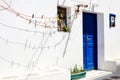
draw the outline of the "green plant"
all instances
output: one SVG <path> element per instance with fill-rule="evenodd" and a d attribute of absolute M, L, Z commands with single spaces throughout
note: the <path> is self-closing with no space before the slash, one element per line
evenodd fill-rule
<path fill-rule="evenodd" d="M 71 71 L 71 74 L 79 73 L 84 71 L 81 66 L 79 66 L 76 64 L 73 69 L 69 70 Z"/>
<path fill-rule="evenodd" d="M 70 28 L 67 26 L 65 26 L 64 29 L 65 32 L 70 32 Z"/>
<path fill-rule="evenodd" d="M 81 78 L 85 78 L 86 76 L 86 71 L 83 70 L 81 66 L 79 66 L 76 64 L 73 69 L 71 67 L 71 80 L 77 80 Z"/>

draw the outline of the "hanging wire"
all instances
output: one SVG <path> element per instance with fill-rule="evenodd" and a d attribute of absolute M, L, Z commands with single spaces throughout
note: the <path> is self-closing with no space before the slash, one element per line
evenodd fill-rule
<path fill-rule="evenodd" d="M 34 31 L 25 29 L 14 27 L 16 26 L 12 26 L 2 23 L 1 21 L 0 24 L 1 25 L 3 26 L 0 26 L 1 27 L 11 28 L 14 29 L 26 32 L 36 33 L 40 33 L 40 34 L 44 33 L 45 34 L 50 34 L 46 32 Z M 50 32 L 52 33 L 56 33 L 58 31 L 52 31 L 54 32 Z"/>
<path fill-rule="evenodd" d="M 6 0 L 1 0 L 8 6 L 6 7 L 2 5 L 0 5 L 1 9 L 2 7 L 3 9 L 8 11 L 16 15 L 17 16 L 18 16 L 23 19 L 26 20 L 30 23 L 32 23 L 37 26 L 41 26 L 46 28 L 46 26 L 42 25 L 31 20 L 31 17 L 33 18 L 33 15 L 31 16 L 29 16 L 16 11 L 12 8 L 10 6 L 7 2 L 4 1 Z M 48 25 L 47 28 L 57 28 L 55 26 L 49 27 Z M 34 17 L 35 18 L 39 18 L 43 19 L 43 16 L 45 15 L 40 16 L 42 17 Z M 49 18 L 44 18 L 47 19 L 51 19 Z M 55 17 L 54 18 L 55 20 Z"/>
<path fill-rule="evenodd" d="M 23 14 L 23 13 L 15 11 L 13 8 L 12 9 L 10 5 L 12 4 L 12 0 L 10 2 L 10 4 L 9 4 L 4 0 L 1 1 L 8 7 L 6 7 L 2 5 L 0 5 L 1 8 L 3 8 L 2 11 L 3 9 L 8 11 L 11 12 L 11 13 L 16 15 L 16 17 L 19 17 L 23 19 L 28 21 L 29 24 L 33 24 L 36 26 L 34 27 L 39 26 L 46 28 L 58 28 L 54 26 L 49 26 L 48 24 L 50 23 L 55 24 L 57 21 L 57 17 L 48 17 L 48 18 L 43 15 L 39 17 L 40 16 L 35 16 L 34 14 L 30 15 Z M 30 19 L 33 18 L 38 19 L 36 18 L 40 19 L 39 18 L 42 20 L 48 20 L 48 22 L 47 23 L 43 22 L 41 25 L 41 21 L 34 20 Z M 72 17 L 74 16 L 69 16 Z"/>

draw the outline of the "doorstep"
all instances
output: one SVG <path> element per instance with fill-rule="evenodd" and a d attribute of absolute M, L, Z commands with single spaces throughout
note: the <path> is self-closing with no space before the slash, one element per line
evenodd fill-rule
<path fill-rule="evenodd" d="M 100 80 L 105 78 L 105 77 L 113 75 L 113 73 L 108 71 L 96 70 L 90 70 L 92 71 L 87 71 L 86 77 L 78 80 Z"/>

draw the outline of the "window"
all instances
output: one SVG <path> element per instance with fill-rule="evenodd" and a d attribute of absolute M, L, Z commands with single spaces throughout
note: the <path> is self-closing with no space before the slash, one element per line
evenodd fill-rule
<path fill-rule="evenodd" d="M 114 14 L 109 14 L 109 19 L 110 27 L 115 27 L 115 21 L 116 15 Z"/>
<path fill-rule="evenodd" d="M 69 32 L 69 29 L 67 25 L 67 9 L 63 7 L 58 6 L 57 9 L 58 10 L 57 13 L 58 21 L 57 19 L 58 31 L 62 31 Z"/>

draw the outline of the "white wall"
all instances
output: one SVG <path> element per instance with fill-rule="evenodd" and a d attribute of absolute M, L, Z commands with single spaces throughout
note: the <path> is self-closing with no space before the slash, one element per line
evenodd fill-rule
<path fill-rule="evenodd" d="M 99 22 L 98 25 L 98 30 L 99 28 L 98 33 L 98 64 L 99 62 L 98 66 L 100 70 L 101 69 L 104 67 L 104 64 L 102 64 L 103 61 L 108 60 L 119 59 L 120 57 L 119 51 L 120 49 L 120 36 L 119 38 L 120 30 L 119 28 L 120 24 L 120 20 L 119 15 L 120 17 L 119 10 L 120 10 L 118 6 L 119 6 L 119 3 L 120 1 L 106 0 L 84 0 L 86 1 L 80 0 L 71 0 L 71 2 L 66 0 L 65 3 L 64 0 L 61 0 L 61 6 L 63 3 L 64 2 L 64 4 L 68 6 L 73 4 L 71 3 L 75 3 L 74 4 L 73 6 L 77 4 L 84 3 L 84 4 L 88 4 L 88 6 L 87 10 L 93 12 L 97 13 L 98 15 L 98 19 L 99 17 L 98 22 Z M 109 26 L 109 14 L 111 13 L 116 15 L 116 27 L 114 28 L 115 27 L 111 28 Z M 94 10 L 92 6 L 93 4 L 96 5 L 98 5 L 94 7 Z M 83 17 L 78 17 L 81 18 Z M 81 21 L 80 23 L 82 23 Z M 82 25 L 81 26 L 82 28 Z M 82 37 L 81 38 L 82 40 Z"/>
<path fill-rule="evenodd" d="M 42 19 L 36 18 L 32 18 L 32 16 L 32 15 L 41 17 L 43 15 L 48 18 L 51 17 L 50 19 L 47 19 L 47 21 L 52 21 L 52 20 L 56 21 L 57 12 L 57 4 L 56 0 L 49 2 L 46 0 L 42 1 L 36 0 L 11 0 L 11 2 L 11 4 L 9 8 L 4 10 L 1 8 L 0 9 L 0 36 L 0 71 L 1 71 L 0 75 L 7 76 L 7 75 L 18 74 L 23 74 L 31 72 L 43 70 L 48 69 L 49 66 L 52 66 L 57 65 L 67 69 L 74 66 L 76 64 L 83 65 L 82 50 L 82 28 L 80 22 L 81 22 L 81 18 L 77 18 L 73 21 L 72 28 L 70 36 L 69 37 L 69 33 L 62 32 L 58 32 L 56 28 L 45 28 L 42 26 L 36 26 L 32 23 L 29 24 L 29 21 L 25 20 L 24 17 L 28 19 L 30 19 L 37 22 L 42 21 L 44 22 L 44 18 Z M 0 1 L 0 5 L 4 7 L 8 7 L 4 2 Z M 50 24 L 46 23 L 52 27 L 56 26 L 56 22 L 54 24 L 52 23 Z M 13 9 L 18 13 L 11 13 L 12 9 Z M 65 52 L 65 47 L 67 40 L 68 39 L 69 39 L 66 47 L 66 51 Z M 22 14 L 29 15 L 31 16 L 31 17 L 22 15 Z M 74 9 L 72 5 L 68 7 L 72 6 L 71 10 L 75 10 Z M 9 4 L 10 2 L 10 1 L 5 1 Z M 75 12 L 71 11 L 71 15 Z M 66 53 L 64 57 L 63 56 L 64 52 Z M 80 17 L 81 15 L 77 16 Z"/>
<path fill-rule="evenodd" d="M 0 50 L 0 71 L 1 71 L 0 75 L 7 75 L 13 74 L 19 72 L 18 74 L 29 72 L 31 69 L 33 65 L 34 67 L 39 69 L 38 65 L 41 67 L 51 65 L 55 65 L 57 57 L 61 53 L 63 49 L 59 50 L 59 48 L 63 44 L 65 43 L 65 40 L 67 36 L 67 34 L 61 34 L 56 32 L 54 33 L 52 32 L 58 30 L 56 29 L 52 29 L 46 28 L 46 29 L 41 26 L 36 26 L 36 28 L 35 29 L 35 25 L 31 23 L 29 25 L 29 21 L 26 21 L 26 20 L 7 10 L 2 10 L 2 8 L 0 8 Z M 38 0 L 9 0 L 10 1 L 5 0 L 8 4 L 11 1 L 12 1 L 10 6 L 16 11 L 19 13 L 20 13 L 32 16 L 33 13 L 36 16 L 40 16 L 44 15 L 44 17 L 54 17 L 53 21 L 54 20 L 55 22 L 57 11 L 57 6 L 56 8 L 57 3 L 56 0 L 53 1 L 46 4 L 47 0 L 42 1 L 42 2 Z M 44 19 L 42 20 L 38 18 L 34 18 L 33 20 L 31 17 L 26 17 L 27 19 L 32 19 L 34 22 L 35 20 L 40 21 L 44 21 Z M 6 4 L 1 1 L 0 0 L 0 5 L 5 6 L 3 7 L 8 7 Z M 51 26 L 56 26 L 56 21 L 53 25 L 52 23 Z M 40 53 L 42 55 L 39 57 Z M 29 32 L 29 31 L 33 31 L 34 32 Z M 10 7 L 9 10 L 11 10 Z M 51 22 L 52 20 L 52 19 L 50 20 Z M 59 51 L 57 52 L 58 49 Z"/>
<path fill-rule="evenodd" d="M 119 59 L 120 57 L 119 53 L 120 51 L 119 52 L 120 48 L 120 41 L 119 43 L 120 39 L 119 35 L 120 33 L 120 26 L 119 28 L 120 24 L 119 21 L 120 23 L 120 17 L 119 19 L 120 14 L 118 13 L 119 11 L 119 7 L 116 7 L 120 5 L 118 4 L 119 2 L 119 1 L 115 3 L 116 2 L 112 1 L 111 2 L 108 9 L 109 9 L 109 12 L 112 13 L 116 14 L 116 27 L 115 28 L 111 28 L 110 30 L 110 28 L 106 28 L 106 35 L 105 33 L 106 41 L 106 45 L 105 43 L 106 49 L 106 57 L 107 55 L 106 59 Z M 115 7 L 112 7 L 113 6 Z"/>
<path fill-rule="evenodd" d="M 119 53 L 120 51 L 119 52 L 120 48 L 120 41 L 119 43 L 120 39 L 120 36 L 119 38 L 120 30 L 119 32 L 120 28 L 120 22 L 119 24 L 120 21 L 119 16 L 120 14 L 118 13 L 119 11 L 119 6 L 118 8 L 119 4 L 118 5 L 119 1 L 107 0 L 105 1 L 100 1 L 101 5 L 100 3 L 98 8 L 96 8 L 96 11 L 98 11 L 98 10 L 104 13 L 104 32 L 105 36 L 104 34 L 105 46 L 105 58 L 106 60 L 113 59 L 117 59 L 115 58 L 119 59 L 120 57 Z M 112 28 L 109 27 L 109 14 L 111 13 L 116 14 L 116 25 L 115 29 L 114 27 Z M 105 8 L 102 8 L 103 7 Z"/>
<path fill-rule="evenodd" d="M 96 12 L 100 12 L 104 14 L 103 17 L 104 15 L 104 22 L 103 26 L 102 24 L 100 24 L 101 26 L 102 27 L 98 29 L 103 30 L 105 31 L 102 33 L 101 32 L 99 38 L 102 34 L 104 38 L 104 44 L 105 45 L 102 45 L 104 47 L 99 47 L 99 51 L 103 53 L 99 54 L 100 55 L 103 54 L 103 58 L 101 55 L 101 57 L 99 56 L 99 60 L 101 64 L 99 64 L 99 68 L 102 69 L 104 69 L 104 64 L 103 60 L 106 60 L 104 61 L 109 60 L 107 61 L 111 60 L 109 61 L 113 60 L 114 62 L 114 59 L 120 59 L 120 53 L 119 55 L 120 50 L 119 52 L 120 48 L 120 44 L 119 40 L 120 42 L 120 36 L 119 38 L 120 30 L 119 32 L 120 28 L 119 30 L 120 26 L 119 28 L 120 23 L 119 23 L 120 21 L 119 16 L 120 14 L 118 13 L 120 9 L 119 9 L 118 5 L 119 7 L 119 1 L 107 0 L 106 1 L 102 0 L 94 0 L 93 2 L 98 4 L 98 7 L 95 7 L 94 10 Z M 111 13 L 116 15 L 116 27 L 110 28 L 109 25 L 109 14 Z M 100 40 L 102 43 L 103 39 L 103 38 L 102 38 L 98 40 Z M 102 44 L 98 44 L 98 46 L 102 46 L 101 45 Z M 104 26 L 104 29 L 101 28 L 103 28 Z M 101 58 L 101 62 L 100 60 Z M 103 50 L 105 51 L 102 51 Z"/>
<path fill-rule="evenodd" d="M 7 10 L 2 10 L 4 9 L 0 8 L 0 71 L 1 71 L 0 75 L 6 75 L 6 74 L 10 75 L 10 74 L 19 72 L 18 74 L 26 73 L 27 72 L 40 70 L 45 69 L 49 66 L 58 65 L 65 68 L 69 68 L 74 66 L 76 64 L 83 66 L 83 57 L 82 28 L 82 14 L 78 15 L 76 19 L 74 21 L 71 27 L 71 32 L 69 37 L 69 33 L 61 32 L 57 32 L 57 29 L 52 28 L 45 28 L 41 26 L 35 26 L 33 23 L 29 24 L 29 21 L 26 21 L 26 20 Z M 93 12 L 99 12 L 104 14 L 104 24 L 102 25 L 104 29 L 99 28 L 104 31 L 104 40 L 105 41 L 101 40 L 105 43 L 101 45 L 104 46 L 104 50 L 102 47 L 99 47 L 99 52 L 103 54 L 103 57 L 105 54 L 105 59 L 109 59 L 118 58 L 120 57 L 119 52 L 119 44 L 120 39 L 119 36 L 120 32 L 119 25 L 120 25 L 119 20 L 120 22 L 119 15 L 120 15 L 118 10 L 120 10 L 118 6 L 119 6 L 119 1 L 107 0 L 106 1 L 102 0 L 93 0 L 91 3 L 94 3 L 98 4 L 98 7 L 95 7 Z M 49 2 L 46 0 L 42 1 L 38 0 L 8 0 L 10 1 L 5 1 L 9 3 L 12 1 L 10 6 L 16 11 L 19 13 L 21 13 L 32 16 L 33 13 L 36 16 L 40 16 L 44 15 L 44 17 L 55 17 L 46 20 L 49 21 L 56 20 L 57 10 L 57 5 L 62 6 L 69 7 L 70 10 L 71 8 L 71 16 L 74 12 L 75 5 L 81 3 L 85 3 L 89 5 L 87 9 L 91 11 L 93 9 L 91 9 L 90 0 L 83 1 L 81 0 L 70 0 L 72 1 L 66 0 L 59 0 L 58 4 L 56 0 L 52 0 L 54 1 Z M 109 13 L 113 13 L 116 14 L 116 27 L 114 28 L 109 28 Z M 37 18 L 26 17 L 29 19 L 31 19 L 34 21 L 41 21 L 45 21 Z M 63 56 L 67 39 L 69 39 L 68 45 L 67 45 L 66 49 L 66 53 L 63 59 Z M 7 5 L 1 1 L 0 0 L 0 5 L 7 7 Z M 47 24 L 51 26 L 56 26 L 56 22 L 53 24 Z M 98 35 L 102 36 L 102 33 Z M 29 32 L 29 31 L 33 31 L 34 32 Z M 39 33 L 37 32 L 35 31 L 39 31 Z M 99 39 L 100 41 L 100 36 Z"/>

